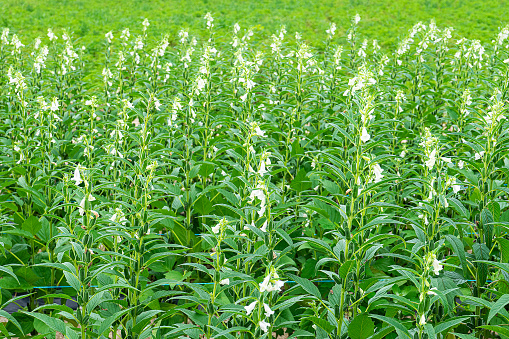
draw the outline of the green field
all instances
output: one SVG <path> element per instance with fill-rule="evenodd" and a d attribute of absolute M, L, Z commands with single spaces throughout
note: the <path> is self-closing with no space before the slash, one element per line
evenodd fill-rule
<path fill-rule="evenodd" d="M 361 1 L 339 2 L 281 1 L 274 2 L 78 1 L 8 1 L 0 4 L 0 338 L 79 339 L 272 339 L 276 333 L 278 339 L 509 339 L 509 28 L 505 1 Z"/>
<path fill-rule="evenodd" d="M 461 35 L 471 39 L 479 39 L 483 42 L 489 42 L 509 15 L 509 2 L 505 0 L 473 0 L 469 1 L 455 0 L 362 0 L 320 1 L 298 0 L 260 1 L 229 0 L 199 1 L 154 0 L 148 1 L 126 0 L 122 1 L 102 0 L 76 1 L 64 0 L 3 0 L 0 16 L 0 27 L 8 27 L 15 32 L 19 32 L 25 39 L 45 35 L 48 27 L 58 30 L 68 28 L 87 44 L 103 41 L 104 33 L 111 30 L 118 31 L 126 27 L 137 28 L 145 17 L 151 21 L 150 30 L 154 37 L 168 33 L 171 40 L 175 40 L 179 29 L 188 27 L 194 35 L 203 32 L 203 16 L 207 11 L 212 13 L 219 34 L 230 34 L 231 28 L 237 21 L 242 27 L 256 26 L 256 34 L 262 37 L 268 37 L 276 31 L 280 25 L 286 25 L 289 32 L 301 32 L 305 40 L 315 44 L 324 40 L 329 21 L 338 24 L 338 33 L 343 36 L 350 23 L 350 18 L 357 13 L 362 17 L 361 31 L 367 38 L 380 40 L 382 45 L 393 44 L 418 21 L 424 22 L 435 19 L 439 27 L 452 26 Z"/>

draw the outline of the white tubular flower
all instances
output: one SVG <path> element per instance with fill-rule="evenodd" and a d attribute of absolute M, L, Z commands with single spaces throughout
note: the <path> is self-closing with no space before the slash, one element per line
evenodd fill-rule
<path fill-rule="evenodd" d="M 226 218 L 222 218 L 218 223 L 216 226 L 212 227 L 212 232 L 216 234 L 220 233 L 222 229 L 226 226 L 228 222 L 227 222 Z"/>
<path fill-rule="evenodd" d="M 270 283 L 270 278 L 271 278 L 270 274 L 268 275 L 267 275 L 259 286 L 260 286 L 260 293 L 262 293 L 266 291 L 269 291 L 269 293 L 272 289 L 272 287 Z"/>
<path fill-rule="evenodd" d="M 443 271 L 443 267 L 440 262 L 440 261 L 437 260 L 435 255 L 432 265 L 434 273 L 435 275 L 439 275 L 439 273 L 442 269 Z"/>
<path fill-rule="evenodd" d="M 376 183 L 380 182 L 383 179 L 384 175 L 382 175 L 383 170 L 378 163 L 373 166 L 373 172 L 375 176 L 374 181 Z"/>
<path fill-rule="evenodd" d="M 146 30 L 150 24 L 147 18 L 146 17 L 142 23 L 143 27 L 143 31 L 147 31 Z"/>
<path fill-rule="evenodd" d="M 225 279 L 224 279 L 220 281 L 220 285 L 228 285 L 230 284 L 230 280 L 227 278 Z"/>
<path fill-rule="evenodd" d="M 252 313 L 258 302 L 258 300 L 256 300 L 250 304 L 246 306 L 244 306 L 244 308 L 246 311 L 247 315 L 250 315 Z"/>
<path fill-rule="evenodd" d="M 49 37 L 50 41 L 53 41 L 58 39 L 58 38 L 53 32 L 51 28 L 48 28 L 48 31 L 47 36 Z"/>
<path fill-rule="evenodd" d="M 264 306 L 265 314 L 266 317 L 269 317 L 276 312 L 272 311 L 274 310 L 271 310 L 268 304 L 264 303 L 263 306 Z"/>
<path fill-rule="evenodd" d="M 461 159 L 458 163 L 458 167 L 459 169 L 463 169 L 464 165 L 464 161 L 462 160 Z"/>
<path fill-rule="evenodd" d="M 80 170 L 81 166 L 78 164 L 75 169 L 74 171 L 74 175 L 72 179 L 75 183 L 76 186 L 79 186 L 83 181 L 80 174 Z"/>
<path fill-rule="evenodd" d="M 362 129 L 361 140 L 362 142 L 366 142 L 370 140 L 370 136 L 368 132 L 367 131 L 366 127 L 363 127 Z"/>
<path fill-rule="evenodd" d="M 124 214 L 120 208 L 117 208 L 116 207 L 115 212 L 109 220 L 113 222 L 116 222 L 121 224 L 124 225 L 127 221 Z"/>
<path fill-rule="evenodd" d="M 265 193 L 263 189 L 258 184 L 257 188 L 252 191 L 250 195 L 250 203 L 253 203 L 255 198 L 256 198 L 261 201 L 260 207 L 261 209 L 262 210 L 258 211 L 259 216 L 261 216 L 265 213 L 266 207 L 265 207 L 267 199 L 265 195 Z"/>
<path fill-rule="evenodd" d="M 91 202 L 96 200 L 97 199 L 90 194 L 88 194 L 88 196 L 83 197 L 79 205 L 79 214 L 82 215 L 84 214 L 85 210 L 84 211 L 86 200 L 87 200 Z M 94 210 L 93 212 L 95 212 Z"/>
<path fill-rule="evenodd" d="M 421 326 L 424 326 L 426 323 L 426 318 L 424 314 L 422 315 L 421 316 L 419 321 L 419 325 Z"/>
<path fill-rule="evenodd" d="M 154 105 L 156 110 L 159 111 L 160 111 L 160 108 L 162 105 L 158 99 L 156 98 L 154 98 Z"/>
<path fill-rule="evenodd" d="M 482 159 L 485 153 L 485 151 L 480 151 L 482 152 L 476 152 L 474 155 L 475 160 L 478 160 Z"/>
<path fill-rule="evenodd" d="M 433 291 L 437 290 L 437 288 L 435 287 L 431 288 L 427 293 L 427 295 L 431 295 L 432 296 L 437 295 L 437 293 Z"/>
<path fill-rule="evenodd" d="M 113 38 L 113 35 L 111 31 L 107 33 L 106 32 L 105 37 L 108 43 L 112 43 L 111 42 Z"/>
<path fill-rule="evenodd" d="M 58 99 L 57 97 L 53 97 L 50 108 L 51 112 L 52 110 L 53 112 L 58 110 L 60 105 L 59 104 Z"/>
<path fill-rule="evenodd" d="M 235 23 L 234 28 L 234 34 L 236 35 L 240 30 L 240 25 L 237 23 Z"/>
<path fill-rule="evenodd" d="M 212 228 L 212 232 L 216 234 L 218 234 L 220 231 L 220 226 L 219 224 L 213 227 Z"/>
<path fill-rule="evenodd" d="M 264 320 L 263 320 L 259 322 L 259 325 L 261 329 L 262 329 L 264 333 L 267 333 L 268 331 L 268 329 L 270 326 L 271 325 Z"/>
<path fill-rule="evenodd" d="M 430 154 L 428 159 L 425 163 L 429 170 L 432 170 L 435 164 L 436 160 L 436 149 L 434 149 Z"/>
<path fill-rule="evenodd" d="M 326 30 L 326 32 L 328 35 L 328 39 L 331 39 L 335 34 L 335 30 L 336 32 L 337 27 L 335 23 L 331 23 L 329 27 L 330 28 Z"/>
<path fill-rule="evenodd" d="M 267 227 L 268 223 L 266 220 L 260 229 L 261 231 L 265 233 L 266 231 L 267 233 Z"/>
<path fill-rule="evenodd" d="M 284 285 L 284 282 L 280 280 L 278 275 L 274 268 L 271 268 L 268 273 L 266 277 L 264 279 L 259 285 L 260 289 L 260 293 L 262 293 L 266 291 L 268 292 L 277 291 L 281 291 L 281 289 Z"/>
<path fill-rule="evenodd" d="M 212 23 L 214 19 L 212 17 L 209 11 L 204 17 L 204 18 L 206 21 L 207 29 L 211 29 L 214 25 Z"/>

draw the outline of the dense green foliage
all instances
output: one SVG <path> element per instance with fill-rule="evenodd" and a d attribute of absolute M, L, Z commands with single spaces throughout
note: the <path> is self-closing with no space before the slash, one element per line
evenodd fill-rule
<path fill-rule="evenodd" d="M 102 32 L 94 51 L 83 47 L 69 31 L 48 30 L 41 39 L 30 40 L 4 29 L 0 37 L 0 316 L 9 319 L 0 328 L 4 337 L 54 337 L 57 331 L 69 338 L 107 338 L 116 333 L 122 338 L 270 338 L 272 333 L 305 338 L 485 338 L 509 335 L 509 254 L 508 153 L 509 27 L 494 31 L 484 42 L 462 38 L 449 28 L 439 28 L 432 22 L 415 24 L 394 48 L 380 47 L 377 41 L 364 39 L 362 18 L 355 15 L 342 36 L 332 23 L 315 35 L 315 44 L 307 44 L 300 34 L 281 27 L 264 39 L 248 28 L 228 25 L 201 13 L 200 39 L 186 29 L 164 38 L 152 32 L 153 23 L 140 20 L 135 28 Z M 27 296 L 29 305 L 11 314 L 3 309 Z M 81 307 L 73 309 L 60 301 L 75 298 Z M 99 75 L 91 72 L 101 65 Z"/>
<path fill-rule="evenodd" d="M 48 27 L 58 30 L 70 29 L 76 37 L 82 38 L 89 49 L 100 50 L 99 46 L 88 46 L 102 42 L 104 33 L 111 30 L 119 31 L 127 27 L 133 27 L 146 17 L 151 21 L 151 33 L 157 38 L 169 33 L 169 43 L 177 42 L 176 33 L 182 28 L 189 28 L 193 35 L 203 34 L 202 25 L 203 13 L 210 12 L 215 17 L 220 17 L 222 21 L 217 23 L 216 30 L 221 35 L 228 34 L 232 26 L 237 22 L 243 27 L 253 27 L 259 41 L 267 40 L 282 25 L 286 25 L 289 32 L 300 31 L 306 41 L 318 46 L 323 38 L 322 34 L 330 22 L 335 22 L 338 26 L 338 33 L 344 35 L 350 24 L 350 18 L 359 13 L 363 19 L 363 34 L 370 39 L 378 39 L 382 45 L 396 44 L 404 32 L 411 28 L 418 21 L 436 20 L 437 25 L 444 27 L 453 26 L 459 35 L 471 39 L 479 39 L 484 43 L 490 42 L 498 28 L 505 25 L 509 12 L 509 3 L 505 0 L 398 0 L 394 1 L 378 0 L 326 0 L 322 1 L 300 0 L 253 1 L 211 0 L 192 1 L 182 0 L 85 0 L 3 0 L 0 15 L 0 27 L 8 27 L 13 31 L 31 40 L 39 36 L 44 36 Z"/>

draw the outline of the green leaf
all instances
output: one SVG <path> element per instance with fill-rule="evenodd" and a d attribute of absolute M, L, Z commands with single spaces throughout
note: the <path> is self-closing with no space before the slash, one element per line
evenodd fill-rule
<path fill-rule="evenodd" d="M 509 240 L 504 238 L 497 238 L 496 241 L 499 245 L 498 248 L 500 250 L 501 254 L 502 259 L 501 257 L 503 263 L 509 263 Z"/>
<path fill-rule="evenodd" d="M 435 331 L 433 327 L 434 326 L 429 323 L 426 323 L 424 326 L 425 330 L 428 335 L 428 339 L 437 339 Z"/>
<path fill-rule="evenodd" d="M 293 280 L 307 292 L 319 299 L 322 299 L 321 294 L 319 290 L 313 283 L 306 279 L 297 276 L 292 274 L 288 274 L 288 277 Z"/>
<path fill-rule="evenodd" d="M 375 326 L 374 322 L 370 319 L 366 313 L 363 313 L 356 316 L 351 322 L 348 327 L 348 334 L 351 339 L 366 339 L 370 337 L 374 332 Z"/>
<path fill-rule="evenodd" d="M 81 290 L 82 284 L 74 274 L 67 271 L 63 271 L 64 276 L 66 277 L 67 281 L 72 288 L 77 292 Z"/>
<path fill-rule="evenodd" d="M 455 253 L 458 257 L 460 260 L 462 271 L 464 277 L 468 272 L 468 268 L 465 253 L 464 246 L 461 240 L 462 239 L 460 239 L 453 235 L 447 234 L 445 237 L 451 245 L 452 246 Z"/>
<path fill-rule="evenodd" d="M 35 236 L 39 231 L 42 227 L 41 223 L 40 223 L 38 218 L 34 216 L 30 216 L 23 222 L 22 226 L 22 230 L 24 230 L 32 234 L 32 236 Z"/>
<path fill-rule="evenodd" d="M 342 264 L 338 272 L 340 276 L 344 279 L 346 279 L 347 276 L 351 269 L 355 264 L 356 262 L 353 260 L 349 260 Z"/>
<path fill-rule="evenodd" d="M 509 336 L 509 326 L 500 326 L 488 325 L 485 325 L 477 327 L 479 328 L 486 329 L 497 333 L 500 335 Z"/>
<path fill-rule="evenodd" d="M 374 314 L 370 314 L 369 317 L 377 319 L 382 321 L 392 326 L 396 329 L 400 331 L 408 338 L 412 338 L 412 337 L 406 328 L 399 322 L 395 319 L 379 315 Z"/>
<path fill-rule="evenodd" d="M 309 189 L 310 187 L 311 189 L 311 183 L 306 177 L 306 173 L 307 173 L 305 169 L 301 169 L 297 174 L 290 184 L 291 189 L 292 188 L 299 193 Z"/>
<path fill-rule="evenodd" d="M 307 317 L 302 320 L 307 320 L 312 322 L 312 323 L 317 325 L 319 327 L 325 331 L 329 334 L 335 329 L 335 326 L 332 325 L 324 319 L 312 316 L 313 317 Z"/>
<path fill-rule="evenodd" d="M 45 323 L 52 331 L 54 334 L 56 330 L 57 331 L 63 334 L 67 333 L 67 327 L 64 321 L 61 320 L 56 318 L 51 317 L 45 314 L 32 312 L 23 311 L 19 311 L 21 312 L 28 315 L 33 317 Z"/>
<path fill-rule="evenodd" d="M 193 206 L 194 211 L 198 213 L 199 216 L 208 215 L 212 210 L 213 212 L 214 208 L 212 204 L 208 198 L 205 194 L 202 194 L 198 199 L 194 201 Z"/>
<path fill-rule="evenodd" d="M 487 321 L 487 323 L 490 323 L 491 319 L 498 314 L 499 314 L 501 309 L 505 308 L 506 305 L 509 304 L 509 294 L 504 294 L 497 300 L 490 310 Z"/>
<path fill-rule="evenodd" d="M 452 197 L 448 197 L 447 200 L 454 208 L 459 214 L 467 219 L 471 218 L 470 217 L 470 215 L 468 211 L 458 199 Z"/>
<path fill-rule="evenodd" d="M 453 318 L 447 321 L 442 322 L 436 325 L 434 329 L 437 334 L 440 334 L 445 331 L 469 319 L 469 317 L 465 316 L 461 317 Z"/>

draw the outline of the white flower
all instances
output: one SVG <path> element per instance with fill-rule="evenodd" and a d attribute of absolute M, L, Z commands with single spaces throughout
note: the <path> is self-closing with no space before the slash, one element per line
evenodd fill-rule
<path fill-rule="evenodd" d="M 272 286 L 270 283 L 270 279 L 271 277 L 269 273 L 264 279 L 262 283 L 260 283 L 260 293 L 262 293 L 266 291 L 270 291 L 269 292 L 272 290 Z"/>
<path fill-rule="evenodd" d="M 443 271 L 443 266 L 441 265 L 440 261 L 437 260 L 436 257 L 435 257 L 432 264 L 435 275 L 439 275 L 439 273 L 442 269 Z"/>
<path fill-rule="evenodd" d="M 267 222 L 266 220 L 260 229 L 262 232 L 267 232 Z"/>
<path fill-rule="evenodd" d="M 120 208 L 116 208 L 115 211 L 115 212 L 109 220 L 113 222 L 117 222 L 123 225 L 127 222 L 127 220 L 124 215 L 124 214 Z"/>
<path fill-rule="evenodd" d="M 424 326 L 426 323 L 426 318 L 424 314 L 422 315 L 421 315 L 419 323 L 420 326 Z"/>
<path fill-rule="evenodd" d="M 77 165 L 74 171 L 74 175 L 72 179 L 74 181 L 76 186 L 79 186 L 83 181 L 80 174 L 80 165 Z"/>
<path fill-rule="evenodd" d="M 113 38 L 113 35 L 111 31 L 105 34 L 105 38 L 106 38 L 108 43 L 112 43 L 111 42 Z"/>
<path fill-rule="evenodd" d="M 265 137 L 265 133 L 264 131 L 260 129 L 261 128 L 257 126 L 255 129 L 255 134 L 261 137 Z"/>
<path fill-rule="evenodd" d="M 158 99 L 156 98 L 154 98 L 154 105 L 156 109 L 156 110 L 160 111 L 160 108 L 162 105 Z"/>
<path fill-rule="evenodd" d="M 464 165 L 464 163 L 461 159 L 458 163 L 458 167 L 459 169 L 463 169 Z"/>
<path fill-rule="evenodd" d="M 406 154 L 407 153 L 403 150 L 400 155 L 401 158 L 404 158 Z"/>
<path fill-rule="evenodd" d="M 240 30 L 240 25 L 237 23 L 235 23 L 234 28 L 234 34 L 236 35 Z"/>
<path fill-rule="evenodd" d="M 452 181 L 452 187 L 453 191 L 455 194 L 459 192 L 461 190 L 461 186 L 460 185 L 456 183 L 456 179 L 455 177 Z"/>
<path fill-rule="evenodd" d="M 368 133 L 366 128 L 364 126 L 362 129 L 361 141 L 364 142 L 366 142 L 370 140 L 370 135 Z"/>
<path fill-rule="evenodd" d="M 213 227 L 212 228 L 212 232 L 216 234 L 218 234 L 220 231 L 220 226 L 219 224 Z"/>
<path fill-rule="evenodd" d="M 59 38 L 52 32 L 51 28 L 48 28 L 48 31 L 47 36 L 49 37 L 50 41 L 56 40 Z"/>
<path fill-rule="evenodd" d="M 50 108 L 51 112 L 52 110 L 53 112 L 58 110 L 59 108 L 59 104 L 58 99 L 57 97 L 53 97 Z"/>
<path fill-rule="evenodd" d="M 264 306 L 265 314 L 266 317 L 270 317 L 273 313 L 274 315 L 274 311 L 270 309 L 269 305 L 265 303 L 262 305 Z"/>
<path fill-rule="evenodd" d="M 225 279 L 224 279 L 220 281 L 220 285 L 228 285 L 230 284 L 230 280 L 227 278 Z"/>
<path fill-rule="evenodd" d="M 427 293 L 427 295 L 437 295 L 437 293 L 433 292 L 438 289 L 435 287 L 431 288 Z"/>
<path fill-rule="evenodd" d="M 425 164 L 428 168 L 430 171 L 433 168 L 436 161 L 436 157 L 435 159 L 436 153 L 436 149 L 435 149 L 430 153 L 429 158 L 425 163 Z"/>
<path fill-rule="evenodd" d="M 380 174 L 384 171 L 383 170 L 378 163 L 373 166 L 373 172 L 375 176 L 375 180 L 374 178 L 375 183 L 380 182 L 384 176 L 384 175 Z"/>
<path fill-rule="evenodd" d="M 360 22 L 361 18 L 359 14 L 356 14 L 354 18 L 354 23 L 357 24 Z"/>
<path fill-rule="evenodd" d="M 474 154 L 475 160 L 479 160 L 480 159 L 484 156 L 485 152 L 486 151 L 480 151 L 482 152 L 477 152 Z"/>
<path fill-rule="evenodd" d="M 89 196 L 84 196 L 79 205 L 79 211 L 80 215 L 83 215 L 85 211 L 84 211 L 86 200 L 90 201 L 94 201 L 97 199 L 90 194 L 87 195 Z M 98 212 L 92 211 L 96 213 Z"/>
<path fill-rule="evenodd" d="M 263 333 L 267 333 L 268 329 L 270 325 L 269 323 L 268 323 L 264 320 L 260 321 L 259 324 L 260 328 L 265 332 Z"/>
<path fill-rule="evenodd" d="M 247 313 L 247 315 L 250 315 L 254 309 L 255 307 L 258 302 L 256 299 L 255 301 L 250 304 L 246 306 L 244 306 L 245 309 Z"/>

